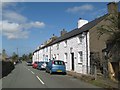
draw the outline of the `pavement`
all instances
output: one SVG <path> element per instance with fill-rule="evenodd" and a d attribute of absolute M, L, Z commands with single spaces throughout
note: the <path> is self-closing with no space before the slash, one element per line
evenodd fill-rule
<path fill-rule="evenodd" d="M 22 63 L 17 65 L 16 65 L 14 70 L 7 76 L 3 78 L 2 79 L 2 88 L 95 88 L 99 89 L 101 87 L 95 86 L 93 85 L 80 80 L 71 76 L 67 75 L 63 75 L 55 74 L 51 75 L 42 70 L 43 71 L 35 69 L 34 70 L 31 66 L 27 66 L 25 62 Z"/>
<path fill-rule="evenodd" d="M 67 74 L 71 76 L 86 82 L 90 83 L 94 85 L 96 85 L 103 88 L 110 89 L 110 90 L 113 89 L 119 89 L 120 90 L 119 87 L 120 87 L 120 83 L 118 81 L 114 81 L 108 78 L 104 78 L 103 76 L 97 75 L 97 79 L 95 81 L 95 77 L 92 75 L 86 75 L 74 72 L 75 71 L 68 71 Z"/>

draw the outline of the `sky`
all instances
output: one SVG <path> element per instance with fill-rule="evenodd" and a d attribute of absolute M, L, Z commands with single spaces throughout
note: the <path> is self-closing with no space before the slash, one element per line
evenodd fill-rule
<path fill-rule="evenodd" d="M 107 13 L 107 6 L 108 2 L 15 2 L 9 3 L 5 2 L 3 3 L 2 4 L 2 21 L 0 21 L 0 27 L 2 27 L 2 49 L 5 49 L 7 53 L 9 56 L 12 55 L 13 52 L 17 52 L 17 47 L 18 49 L 18 53 L 21 57 L 22 54 L 27 54 L 34 51 L 35 49 L 47 40 L 54 34 L 57 36 L 60 36 L 60 31 L 63 29 L 67 30 L 68 32 L 76 28 L 77 28 L 77 22 L 79 18 L 85 19 L 86 20 L 91 21 Z"/>

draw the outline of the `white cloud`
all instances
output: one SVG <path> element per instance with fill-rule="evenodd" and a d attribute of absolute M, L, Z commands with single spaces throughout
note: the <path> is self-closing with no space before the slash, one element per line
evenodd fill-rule
<path fill-rule="evenodd" d="M 9 10 L 10 5 L 11 6 L 13 7 L 18 4 L 5 2 L 4 3 L 2 7 L 3 9 L 2 17 L 3 21 L 0 21 L 0 27 L 2 27 L 2 30 L 1 29 L 0 31 L 2 31 L 2 34 L 2 35 L 7 37 L 9 39 L 16 39 L 23 38 L 27 38 L 29 37 L 29 33 L 30 33 L 32 29 L 30 28 L 42 28 L 46 25 L 45 24 L 44 22 L 36 21 L 32 21 L 28 19 L 28 18 L 17 12 L 12 10 Z"/>
<path fill-rule="evenodd" d="M 22 24 L 22 26 L 20 26 L 26 30 L 30 29 L 31 28 L 41 28 L 45 27 L 45 23 L 37 21 L 35 22 L 31 22 Z"/>
<path fill-rule="evenodd" d="M 42 22 L 37 21 L 35 22 L 31 22 L 30 25 L 34 27 L 39 28 L 44 27 L 46 25 Z"/>
<path fill-rule="evenodd" d="M 9 22 L 7 20 L 5 21 L 0 22 L 0 27 L 2 27 L 2 34 L 8 38 L 9 39 L 13 39 L 24 38 L 28 38 L 28 36 L 29 32 L 24 30 L 21 26 L 21 25 L 17 23 L 13 23 Z"/>
<path fill-rule="evenodd" d="M 3 19 L 6 19 L 12 22 L 18 22 L 22 23 L 27 21 L 27 18 L 20 14 L 12 11 L 3 11 L 3 15 L 2 13 Z"/>
<path fill-rule="evenodd" d="M 94 8 L 94 6 L 89 4 L 84 4 L 86 5 L 71 7 L 73 8 L 69 8 L 68 7 L 67 12 L 74 13 L 78 12 L 82 13 L 88 11 L 92 11 Z"/>
<path fill-rule="evenodd" d="M 29 29 L 34 28 L 41 28 L 45 26 L 46 25 L 42 22 L 37 21 L 37 22 L 28 23 L 22 24 L 11 22 L 7 21 L 9 20 L 5 20 L 0 22 L 0 27 L 2 27 L 2 34 L 8 38 L 9 39 L 13 39 L 24 38 L 28 38 L 29 36 L 29 31 L 30 33 Z"/>

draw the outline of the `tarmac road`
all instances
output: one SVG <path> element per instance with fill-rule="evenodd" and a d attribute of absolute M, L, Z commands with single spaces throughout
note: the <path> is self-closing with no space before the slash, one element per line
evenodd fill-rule
<path fill-rule="evenodd" d="M 34 70 L 31 66 L 27 66 L 25 62 L 22 63 L 17 65 L 16 65 L 14 70 L 7 76 L 2 79 L 2 88 L 99 88 L 99 87 L 89 84 L 78 79 L 74 78 L 71 76 L 65 75 L 61 75 L 55 74 L 51 75 L 42 70 L 43 71 L 35 69 Z"/>

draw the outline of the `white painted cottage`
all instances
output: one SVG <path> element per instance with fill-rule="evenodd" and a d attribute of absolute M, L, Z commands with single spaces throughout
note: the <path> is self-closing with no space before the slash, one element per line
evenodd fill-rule
<path fill-rule="evenodd" d="M 94 20 L 90 22 L 86 21 L 88 20 L 83 20 L 80 18 L 78 22 L 78 27 L 75 29 L 69 32 L 65 32 L 65 30 L 62 31 L 63 35 L 62 35 L 51 42 L 45 45 L 40 46 L 39 49 L 35 50 L 33 53 L 33 62 L 36 61 L 48 61 L 53 59 L 58 60 L 62 60 L 66 63 L 66 67 L 68 71 L 73 71 L 79 73 L 85 74 L 89 74 L 90 72 L 90 45 L 91 39 L 88 37 L 91 37 L 89 30 L 96 26 L 99 23 L 108 15 L 105 15 L 101 17 Z M 94 37 L 93 35 L 92 37 Z"/>
<path fill-rule="evenodd" d="M 89 73 L 90 64 L 90 60 L 89 55 L 90 57 L 89 46 L 89 32 L 84 31 L 82 30 L 78 30 L 85 24 L 89 22 L 86 20 L 79 19 L 78 24 L 78 28 L 75 29 L 70 32 L 66 33 L 63 34 L 65 35 L 62 35 L 55 40 L 51 43 L 41 47 L 34 52 L 33 55 L 33 62 L 38 61 L 48 61 L 53 59 L 58 60 L 62 60 L 66 63 L 66 67 L 68 71 L 72 71 L 71 70 L 76 72 L 85 74 Z"/>

